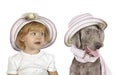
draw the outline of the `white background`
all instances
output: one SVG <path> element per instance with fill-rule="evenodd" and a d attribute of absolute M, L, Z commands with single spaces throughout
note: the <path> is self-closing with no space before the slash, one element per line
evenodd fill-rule
<path fill-rule="evenodd" d="M 60 75 L 69 75 L 69 68 L 71 64 L 73 57 L 72 53 L 70 52 L 70 48 L 64 45 L 64 36 L 68 28 L 68 24 L 69 22 L 74 16 L 85 13 L 90 13 L 94 16 L 100 18 L 104 20 L 108 23 L 108 26 L 106 30 L 105 31 L 105 37 L 104 46 L 100 51 L 106 63 L 112 72 L 113 75 L 120 75 L 120 70 L 119 72 L 120 64 L 120 51 L 119 47 L 120 37 L 120 4 L 119 0 L 0 0 L 0 52 L 0 75 L 6 75 L 8 59 L 9 56 L 13 55 L 18 52 L 13 50 L 10 44 L 9 36 L 10 30 L 13 24 L 23 13 L 30 12 L 35 12 L 42 16 L 46 17 L 53 21 L 55 23 L 57 30 L 58 35 L 56 40 L 54 44 L 50 47 L 46 48 L 44 51 L 54 54 L 55 56 L 57 70 L 59 74 Z"/>

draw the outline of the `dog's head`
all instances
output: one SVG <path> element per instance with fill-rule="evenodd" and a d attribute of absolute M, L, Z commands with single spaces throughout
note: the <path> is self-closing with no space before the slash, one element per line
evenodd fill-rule
<path fill-rule="evenodd" d="M 73 37 L 72 39 L 73 45 L 75 45 L 77 48 L 82 49 L 87 51 L 91 50 L 95 51 L 102 47 L 103 46 L 104 36 L 104 30 L 102 30 L 99 26 L 95 25 L 90 25 L 92 26 L 88 26 L 84 28 L 83 28 L 76 33 Z"/>
<path fill-rule="evenodd" d="M 107 25 L 107 24 L 104 20 L 97 18 L 93 17 L 91 14 L 87 13 L 85 14 L 79 15 L 73 18 L 69 23 L 69 29 L 65 35 L 64 41 L 65 41 L 66 46 L 71 47 L 73 45 L 77 47 L 79 49 L 85 50 L 87 54 L 92 54 L 90 55 L 97 56 L 94 54 L 97 54 L 97 50 L 103 46 L 104 36 L 104 30 L 106 29 Z"/>

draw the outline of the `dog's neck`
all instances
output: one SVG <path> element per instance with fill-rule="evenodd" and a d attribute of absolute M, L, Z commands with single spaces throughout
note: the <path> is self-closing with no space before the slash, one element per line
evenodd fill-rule
<path fill-rule="evenodd" d="M 79 62 L 85 63 L 90 62 L 95 62 L 99 57 L 99 52 L 97 56 L 94 56 L 94 57 L 88 54 L 87 54 L 85 50 L 79 49 L 77 48 L 73 45 L 71 49 L 71 50 L 74 55 L 75 59 Z"/>

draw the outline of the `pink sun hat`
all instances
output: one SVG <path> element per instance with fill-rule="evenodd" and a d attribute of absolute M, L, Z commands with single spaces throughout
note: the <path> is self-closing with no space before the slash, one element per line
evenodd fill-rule
<path fill-rule="evenodd" d="M 101 19 L 93 17 L 91 14 L 87 13 L 81 15 L 79 15 L 75 17 L 70 21 L 68 25 L 69 25 L 69 28 L 65 35 L 64 40 L 65 45 L 69 47 L 72 45 L 72 38 L 74 35 L 76 33 L 83 28 L 89 26 L 93 25 L 97 25 L 103 30 L 107 27 L 107 23 Z"/>
<path fill-rule="evenodd" d="M 51 45 L 55 42 L 57 35 L 57 31 L 54 23 L 50 20 L 44 17 L 40 16 L 36 13 L 25 13 L 22 17 L 17 20 L 12 27 L 10 33 L 10 40 L 11 44 L 14 49 L 19 51 L 20 49 L 16 46 L 15 42 L 16 44 L 16 39 L 18 34 L 22 27 L 28 23 L 31 23 L 29 22 L 35 21 L 41 23 L 47 27 L 50 33 L 50 40 L 47 44 L 42 47 L 43 48 L 45 48 Z"/>

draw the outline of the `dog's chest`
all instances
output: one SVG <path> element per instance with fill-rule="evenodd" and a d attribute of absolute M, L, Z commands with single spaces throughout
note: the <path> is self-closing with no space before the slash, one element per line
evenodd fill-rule
<path fill-rule="evenodd" d="M 71 72 L 76 73 L 73 75 L 101 75 L 101 68 L 100 59 L 99 58 L 93 63 L 89 62 L 91 63 L 87 62 L 89 63 L 83 63 L 76 61 L 76 59 L 73 60 L 71 67 Z"/>

